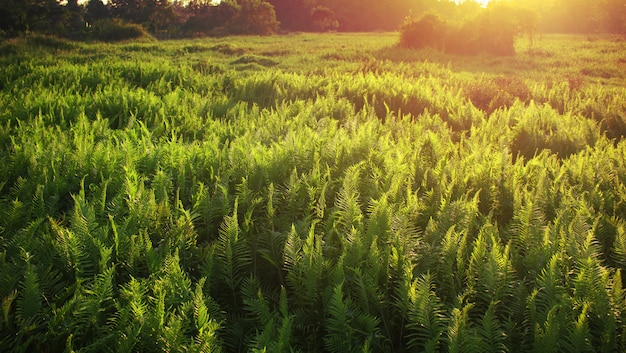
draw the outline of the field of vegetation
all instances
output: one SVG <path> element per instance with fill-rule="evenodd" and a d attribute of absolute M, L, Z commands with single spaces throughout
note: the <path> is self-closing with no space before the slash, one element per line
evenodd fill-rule
<path fill-rule="evenodd" d="M 621 272 L 626 266 L 626 42 L 621 37 L 549 36 L 515 44 L 518 55 L 461 57 L 432 50 L 400 49 L 398 33 L 297 35 L 112 44 L 75 43 L 42 36 L 29 36 L 0 42 L 0 351 L 23 352 L 602 352 L 626 352 L 626 294 Z"/>

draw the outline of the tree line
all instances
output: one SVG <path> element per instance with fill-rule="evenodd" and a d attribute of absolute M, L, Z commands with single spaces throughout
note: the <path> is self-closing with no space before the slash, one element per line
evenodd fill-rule
<path fill-rule="evenodd" d="M 113 29 L 131 30 L 139 28 L 157 36 L 168 37 L 185 37 L 203 35 L 242 34 L 272 34 L 278 30 L 279 26 L 273 6 L 268 2 L 261 0 L 225 0 L 218 3 L 207 0 L 176 1 L 168 0 L 89 0 L 82 3 L 78 0 L 0 0 L 0 35 L 11 36 L 26 32 L 48 33 L 73 37 L 83 37 L 92 33 L 106 31 Z"/>
<path fill-rule="evenodd" d="M 395 30 L 400 27 L 408 14 L 436 13 L 443 18 L 453 22 L 476 16 L 483 8 L 474 0 L 455 1 L 449 0 L 223 0 L 126 0 L 90 0 L 83 2 L 76 0 L 0 0 L 0 35 L 10 36 L 26 32 L 41 32 L 72 36 L 84 34 L 101 22 L 114 20 L 139 25 L 153 34 L 170 37 L 231 34 L 270 34 L 279 31 L 364 31 Z M 537 30 L 551 32 L 573 32 L 584 33 L 603 32 L 626 33 L 626 0 L 500 0 L 499 2 L 515 3 L 537 13 Z"/>

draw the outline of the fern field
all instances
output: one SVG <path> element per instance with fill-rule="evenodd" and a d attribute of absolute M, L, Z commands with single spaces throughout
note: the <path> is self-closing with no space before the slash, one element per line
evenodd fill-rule
<path fill-rule="evenodd" d="M 626 42 L 617 39 L 545 36 L 532 49 L 520 42 L 517 56 L 461 58 L 428 51 L 417 52 L 396 48 L 397 34 L 304 35 L 117 44 L 81 44 L 34 36 L 0 43 L 0 352 L 626 352 L 626 301 L 622 271 L 626 265 Z"/>

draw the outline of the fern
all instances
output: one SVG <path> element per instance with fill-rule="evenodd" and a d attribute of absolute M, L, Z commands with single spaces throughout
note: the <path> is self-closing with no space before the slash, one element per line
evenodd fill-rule
<path fill-rule="evenodd" d="M 318 304 L 320 297 L 316 288 L 320 287 L 322 278 L 324 271 L 324 260 L 322 248 L 322 240 L 320 236 L 316 235 L 314 225 L 311 225 L 308 235 L 303 242 L 299 237 L 293 227 L 285 244 L 285 258 L 287 271 L 287 282 L 294 293 L 297 301 L 302 303 L 306 306 L 314 307 Z"/>
<path fill-rule="evenodd" d="M 464 250 L 466 246 L 467 239 L 466 232 L 457 232 L 455 226 L 451 226 L 447 231 L 440 248 L 440 257 L 436 272 L 439 285 L 442 295 L 446 298 L 450 299 L 455 298 L 460 289 L 466 273 L 464 270 L 465 262 Z"/>
<path fill-rule="evenodd" d="M 108 337 L 106 340 L 99 342 L 101 349 L 115 339 L 111 334 L 114 325 L 108 320 L 114 316 L 115 310 L 114 285 L 115 267 L 110 267 L 98 275 L 91 286 L 86 287 L 81 290 L 76 298 L 77 300 L 72 315 L 74 318 L 72 332 L 73 330 L 74 340 L 86 345 L 93 343 L 97 343 L 99 338 Z"/>
<path fill-rule="evenodd" d="M 11 308 L 18 295 L 18 291 L 15 290 L 7 296 L 2 298 L 2 320 L 3 318 L 2 324 L 0 328 L 4 329 L 8 330 L 12 328 L 13 324 L 13 317 Z"/>
<path fill-rule="evenodd" d="M 271 301 L 264 295 L 260 287 L 260 283 L 254 278 L 250 278 L 243 284 L 242 289 L 246 309 L 254 318 L 257 328 L 261 328 L 260 333 L 258 329 L 251 341 L 251 343 L 255 350 L 265 349 L 274 352 L 289 352 L 291 347 L 290 343 L 292 335 L 293 319 L 288 312 L 286 290 L 282 288 L 279 298 L 271 298 Z"/>
<path fill-rule="evenodd" d="M 342 187 L 338 193 L 336 199 L 336 210 L 334 216 L 339 234 L 345 233 L 349 233 L 352 228 L 361 229 L 363 216 L 361 209 L 359 191 L 360 173 L 361 165 L 353 165 L 347 169 L 344 178 Z"/>
<path fill-rule="evenodd" d="M 447 328 L 448 351 L 452 353 L 463 352 L 479 352 L 480 350 L 479 336 L 477 335 L 476 330 L 471 324 L 469 313 L 473 306 L 472 304 L 466 304 L 459 308 L 452 309 L 450 321 Z"/>
<path fill-rule="evenodd" d="M 241 290 L 246 311 L 248 311 L 261 326 L 266 326 L 271 323 L 273 324 L 274 317 L 274 313 L 269 303 L 264 296 L 260 287 L 260 282 L 254 277 L 250 277 L 242 283 Z"/>
<path fill-rule="evenodd" d="M 206 278 L 201 278 L 196 284 L 193 300 L 193 316 L 195 329 L 197 333 L 195 339 L 188 349 L 192 352 L 220 352 L 221 348 L 218 337 L 217 332 L 220 327 L 220 325 L 215 319 L 211 318 L 210 311 L 206 304 L 207 297 L 205 299 L 202 288 L 203 288 Z"/>
<path fill-rule="evenodd" d="M 579 315 L 578 318 L 568 330 L 568 334 L 566 339 L 566 343 L 563 344 L 564 351 L 571 352 L 593 352 L 595 351 L 591 343 L 591 339 L 588 323 L 588 318 L 590 306 L 590 303 L 585 302 Z"/>
<path fill-rule="evenodd" d="M 35 265 L 27 264 L 23 279 L 20 283 L 17 300 L 16 301 L 16 319 L 24 333 L 35 330 L 40 323 L 42 316 L 41 312 L 43 305 L 42 294 L 39 285 L 39 279 L 34 266 Z"/>
<path fill-rule="evenodd" d="M 414 349 L 425 352 L 437 352 L 442 346 L 447 323 L 444 311 L 443 305 L 440 300 L 434 292 L 431 275 L 427 273 L 415 281 L 412 285 L 411 292 L 413 293 L 409 307 L 407 327 L 409 340 L 408 347 Z"/>
<path fill-rule="evenodd" d="M 371 339 L 377 331 L 378 319 L 367 314 L 361 312 L 352 306 L 352 301 L 348 298 L 344 299 L 343 289 L 343 282 L 334 287 L 333 293 L 327 306 L 326 331 L 327 332 L 324 338 L 324 346 L 327 351 L 332 352 L 357 352 L 363 344 Z"/>
<path fill-rule="evenodd" d="M 244 279 L 245 270 L 249 267 L 251 258 L 249 252 L 249 247 L 245 240 L 240 237 L 240 231 L 237 213 L 238 212 L 237 201 L 235 201 L 233 212 L 231 216 L 226 217 L 220 229 L 220 233 L 218 243 L 218 255 L 222 261 L 220 262 L 221 275 L 216 281 L 224 283 L 230 291 L 230 297 L 232 301 L 236 298 L 236 290 Z"/>
<path fill-rule="evenodd" d="M 171 312 L 168 316 L 165 324 L 161 330 L 161 334 L 159 340 L 165 351 L 172 351 L 184 348 L 187 348 L 184 339 L 185 335 L 184 334 L 184 318 L 176 312 Z"/>
<path fill-rule="evenodd" d="M 506 335 L 504 330 L 502 328 L 496 315 L 496 308 L 498 304 L 496 302 L 492 302 L 483 316 L 481 320 L 480 325 L 477 329 L 481 342 L 479 352 L 507 352 L 508 350 L 505 344 Z"/>
<path fill-rule="evenodd" d="M 513 292 L 516 283 L 512 266 L 509 254 L 509 246 L 502 247 L 499 238 L 498 229 L 494 226 L 490 224 L 485 224 L 481 229 L 478 237 L 474 243 L 474 248 L 470 257 L 469 264 L 467 271 L 468 285 L 468 290 L 477 310 L 486 311 L 492 302 L 502 302 L 506 305 L 515 298 Z"/>

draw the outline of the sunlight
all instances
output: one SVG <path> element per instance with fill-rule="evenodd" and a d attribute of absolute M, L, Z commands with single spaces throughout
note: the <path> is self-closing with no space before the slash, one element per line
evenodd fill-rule
<path fill-rule="evenodd" d="M 480 4 L 482 7 L 486 7 L 490 0 L 456 0 L 456 3 L 462 3 L 466 1 L 473 1 Z"/>

